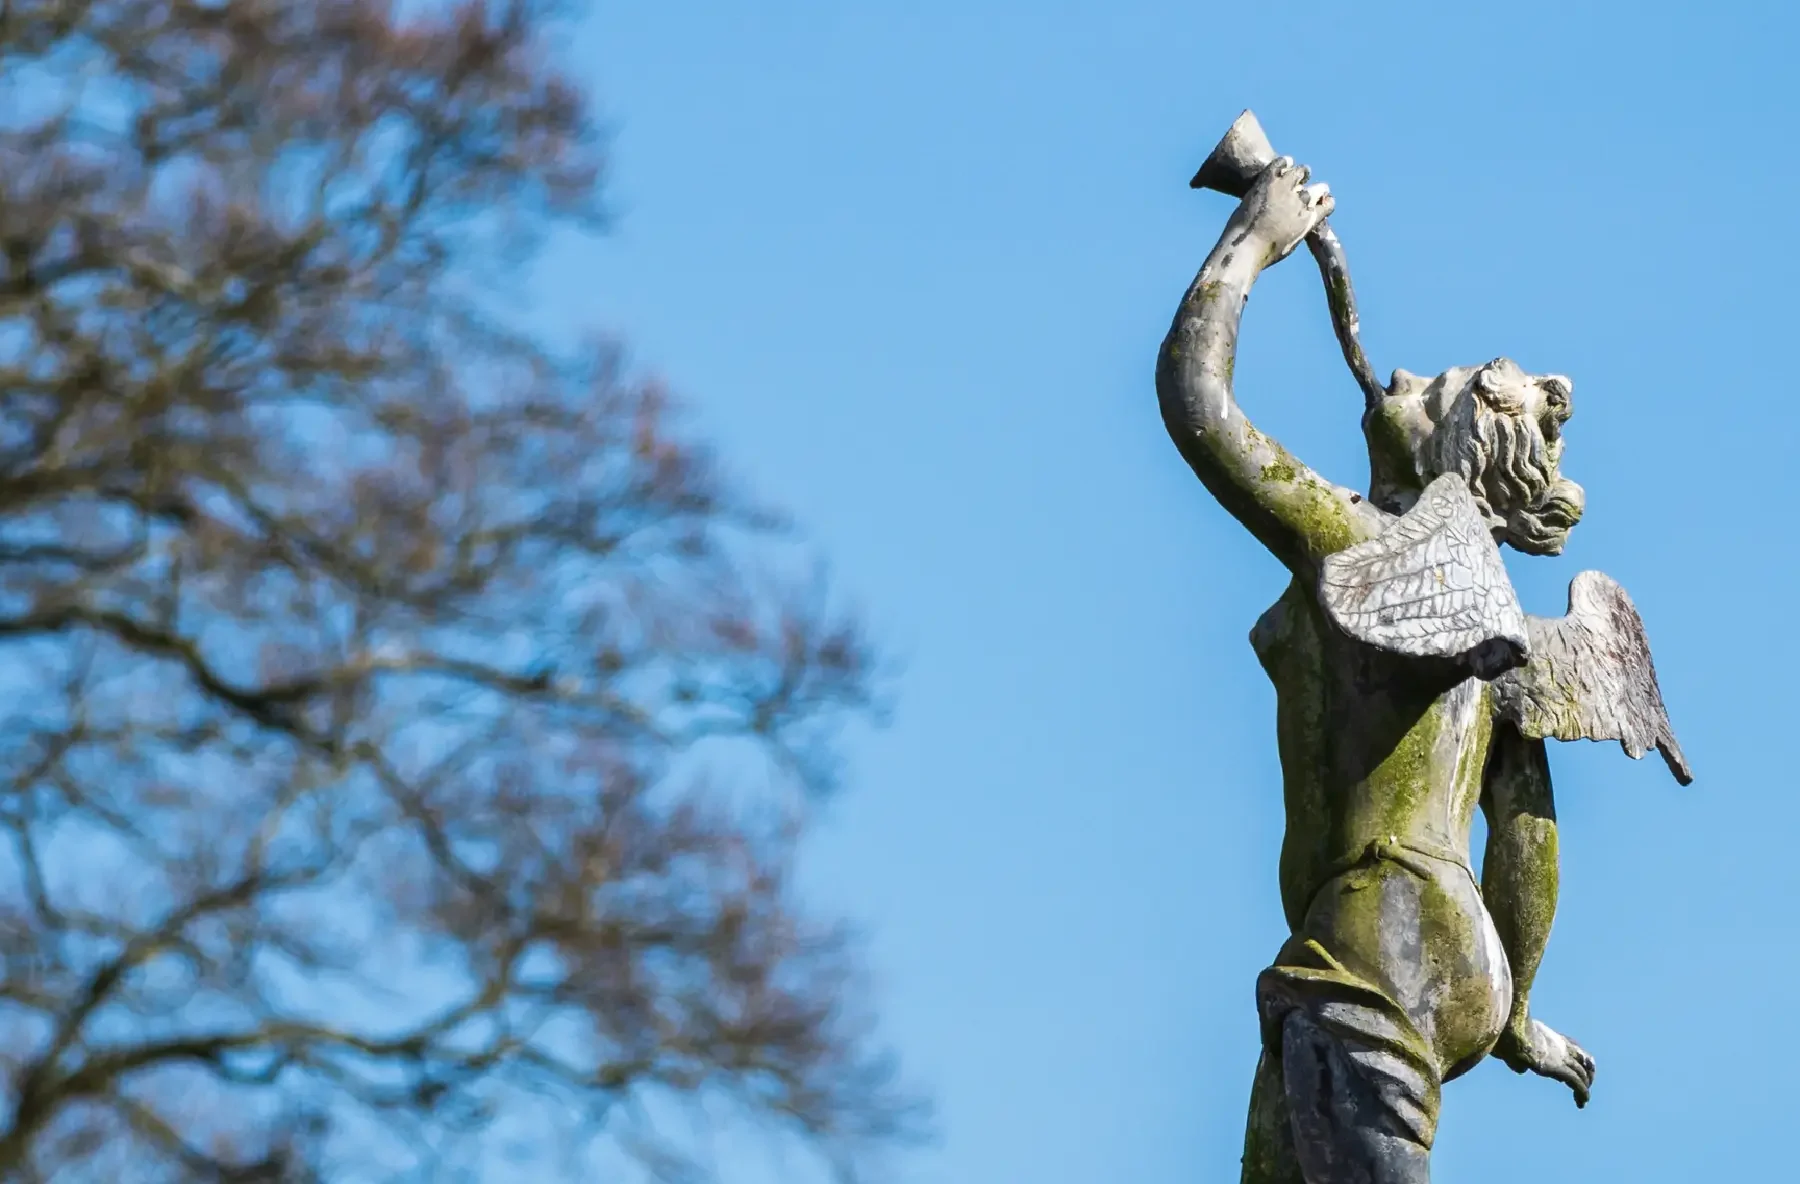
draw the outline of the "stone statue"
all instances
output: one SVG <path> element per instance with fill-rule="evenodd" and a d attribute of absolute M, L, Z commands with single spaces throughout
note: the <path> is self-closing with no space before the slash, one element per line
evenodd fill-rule
<path fill-rule="evenodd" d="M 1577 575 L 1562 619 L 1526 617 L 1512 591 L 1497 543 L 1534 555 L 1557 555 L 1584 508 L 1583 490 L 1559 472 L 1573 386 L 1564 376 L 1527 374 L 1505 358 L 1424 379 L 1400 370 L 1381 387 L 1363 355 L 1343 251 L 1325 223 L 1334 199 L 1289 158 L 1277 158 L 1247 111 L 1193 182 L 1242 198 L 1181 304 L 1159 356 L 1156 385 L 1167 430 L 1203 485 L 1292 572 L 1289 588 L 1254 626 L 1249 640 L 1277 691 L 1277 725 L 1287 820 L 1278 879 L 1290 936 L 1256 986 L 1263 1050 L 1254 1082 L 1243 1162 L 1244 1184 L 1401 1184 L 1427 1181 L 1442 1085 L 1489 1056 L 1566 1084 L 1585 1106 L 1596 1068 L 1589 1053 L 1533 1016 L 1528 999 L 1557 905 L 1558 841 L 1544 740 L 1616 739 L 1633 758 L 1656 747 L 1682 785 L 1692 776 L 1672 735 L 1639 616 L 1621 586 L 1596 571 Z M 1343 353 L 1363 390 L 1371 475 L 1367 496 L 1327 481 L 1249 423 L 1232 394 L 1239 318 L 1256 277 L 1305 240 L 1320 263 Z M 1470 828 L 1479 802 L 1489 833 L 1480 883 L 1471 868 Z"/>

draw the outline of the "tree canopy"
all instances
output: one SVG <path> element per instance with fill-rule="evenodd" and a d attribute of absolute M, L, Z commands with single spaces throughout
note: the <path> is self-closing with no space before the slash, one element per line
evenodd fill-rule
<path fill-rule="evenodd" d="M 491 297 L 559 226 L 597 226 L 604 145 L 583 87 L 554 51 L 557 14 L 529 0 L 400 5 L 372 0 L 5 0 L 0 3 L 0 979 L 0 1179 L 335 1180 L 476 1177 L 499 1146 L 530 1157 L 529 1178 L 593 1178 L 582 1158 L 599 1139 L 668 1167 L 652 1116 L 674 1102 L 723 1103 L 789 1131 L 841 1168 L 912 1128 L 914 1112 L 871 1034 L 844 925 L 797 902 L 792 871 L 813 804 L 833 787 L 838 725 L 877 706 L 877 661 L 857 622 L 837 612 L 780 521 L 735 490 L 654 382 L 636 377 L 607 343 L 566 349 L 498 314 Z"/>

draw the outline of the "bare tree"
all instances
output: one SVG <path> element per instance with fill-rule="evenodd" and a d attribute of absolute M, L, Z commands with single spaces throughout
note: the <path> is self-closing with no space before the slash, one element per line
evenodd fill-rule
<path fill-rule="evenodd" d="M 832 786 L 835 725 L 873 705 L 870 649 L 790 554 L 779 524 L 726 489 L 709 454 L 675 430 L 662 392 L 627 375 L 605 347 L 562 351 L 508 325 L 487 299 L 554 226 L 594 220 L 600 149 L 582 91 L 546 48 L 552 14 L 528 0 L 393 5 L 380 0 L 0 0 L 0 986 L 0 1179 L 339 1180 L 476 1176 L 499 1145 L 523 1142 L 539 1161 L 513 1178 L 593 1177 L 583 1149 L 656 1137 L 652 1116 L 683 1100 L 770 1121 L 841 1167 L 911 1129 L 912 1112 L 870 1039 L 842 926 L 808 917 L 791 891 L 794 852 L 812 802 Z"/>

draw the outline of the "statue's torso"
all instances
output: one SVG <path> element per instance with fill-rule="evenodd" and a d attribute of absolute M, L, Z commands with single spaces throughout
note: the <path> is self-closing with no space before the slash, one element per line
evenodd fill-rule
<path fill-rule="evenodd" d="M 1490 1049 L 1510 1006 L 1511 974 L 1470 867 L 1468 839 L 1493 735 L 1492 691 L 1482 681 L 1445 676 L 1433 684 L 1418 661 L 1393 657 L 1345 637 L 1328 623 L 1309 589 L 1296 580 L 1253 629 L 1251 640 L 1277 691 L 1279 744 L 1287 819 L 1279 872 L 1283 904 L 1295 940 L 1320 939 L 1335 956 L 1385 989 L 1410 1013 L 1453 1077 Z M 1389 855 L 1369 863 L 1370 849 Z"/>
<path fill-rule="evenodd" d="M 1297 579 L 1257 623 L 1250 639 L 1277 692 L 1279 745 L 1288 821 L 1281 862 L 1281 887 L 1290 925 L 1297 926 L 1313 894 L 1333 870 L 1374 843 L 1398 841 L 1452 856 L 1468 868 L 1468 838 L 1493 732 L 1493 708 L 1488 685 L 1476 679 L 1429 681 L 1418 661 L 1389 656 L 1344 636 L 1329 624 L 1309 589 Z"/>

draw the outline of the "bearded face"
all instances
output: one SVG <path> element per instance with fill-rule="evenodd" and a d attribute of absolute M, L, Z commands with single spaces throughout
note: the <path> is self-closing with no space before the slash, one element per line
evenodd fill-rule
<path fill-rule="evenodd" d="M 1563 426 L 1572 412 L 1572 384 L 1564 376 L 1531 376 L 1505 358 L 1478 368 L 1457 368 L 1428 381 L 1397 370 L 1386 398 L 1364 424 L 1370 436 L 1374 501 L 1410 503 L 1407 493 L 1450 471 L 1462 474 L 1497 539 L 1529 554 L 1550 555 L 1560 553 L 1585 504 L 1581 487 L 1559 475 Z"/>

